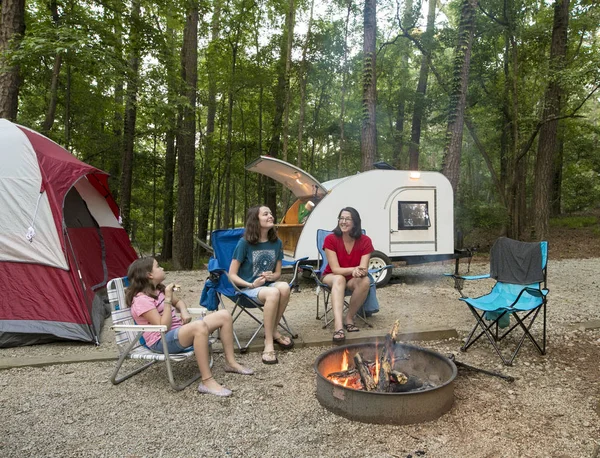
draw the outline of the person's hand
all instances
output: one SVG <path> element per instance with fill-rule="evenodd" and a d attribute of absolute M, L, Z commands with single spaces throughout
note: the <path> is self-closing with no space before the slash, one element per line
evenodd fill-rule
<path fill-rule="evenodd" d="M 192 319 L 192 317 L 187 310 L 183 310 L 180 312 L 180 316 L 182 323 L 182 324 L 186 324 L 190 322 Z"/>
<path fill-rule="evenodd" d="M 256 288 L 262 286 L 266 283 L 266 281 L 265 277 L 261 274 L 260 276 L 255 279 L 252 283 L 252 288 Z"/>
<path fill-rule="evenodd" d="M 165 288 L 164 294 L 165 296 L 165 301 L 171 303 L 173 298 L 173 291 L 175 287 L 175 284 L 173 283 L 169 283 Z"/>
<path fill-rule="evenodd" d="M 265 281 L 273 281 L 274 279 L 274 273 L 271 271 L 266 271 L 261 273 L 261 277 L 265 279 Z"/>

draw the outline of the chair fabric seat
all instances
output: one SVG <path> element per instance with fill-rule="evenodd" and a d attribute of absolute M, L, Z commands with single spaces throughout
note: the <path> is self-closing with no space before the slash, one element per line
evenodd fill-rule
<path fill-rule="evenodd" d="M 502 283 L 497 283 L 489 294 L 476 298 L 459 298 L 477 309 L 489 312 L 497 311 L 498 312 L 507 311 L 511 313 L 515 311 L 523 311 L 532 310 L 542 305 L 543 299 L 538 296 L 534 296 L 526 292 L 522 294 L 517 303 L 514 303 L 523 289 L 530 288 L 540 290 L 539 284 L 522 285 L 518 285 Z M 547 289 L 542 289 L 541 292 L 545 297 L 548 293 Z"/>

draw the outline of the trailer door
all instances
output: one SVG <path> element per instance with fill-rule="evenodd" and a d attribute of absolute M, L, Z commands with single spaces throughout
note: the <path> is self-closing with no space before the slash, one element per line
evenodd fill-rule
<path fill-rule="evenodd" d="M 435 253 L 437 249 L 436 192 L 436 188 L 423 187 L 417 188 L 412 187 L 408 188 L 402 188 L 393 196 L 389 210 L 390 218 L 390 253 L 423 252 Z"/>

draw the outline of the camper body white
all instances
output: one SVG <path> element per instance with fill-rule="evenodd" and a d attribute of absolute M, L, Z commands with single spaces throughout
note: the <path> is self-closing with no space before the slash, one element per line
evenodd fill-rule
<path fill-rule="evenodd" d="M 306 172 L 288 163 L 269 157 L 262 157 L 247 166 L 247 169 L 270 176 L 291 190 L 298 199 L 288 210 L 278 227 L 278 234 L 283 241 L 286 255 L 297 259 L 307 257 L 311 260 L 317 260 L 316 234 L 318 229 L 335 229 L 340 209 L 353 206 L 360 214 L 363 228 L 372 240 L 375 249 L 385 262 L 402 260 L 410 262 L 412 257 L 417 262 L 422 262 L 454 258 L 453 191 L 448 179 L 440 173 L 376 169 L 321 184 Z M 317 204 L 302 225 L 298 220 L 298 206 L 311 200 Z"/>

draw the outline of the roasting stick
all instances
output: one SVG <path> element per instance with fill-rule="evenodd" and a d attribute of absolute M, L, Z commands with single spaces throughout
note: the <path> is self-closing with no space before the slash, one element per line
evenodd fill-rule
<path fill-rule="evenodd" d="M 514 382 L 514 377 L 505 375 L 497 372 L 490 371 L 472 366 L 466 364 L 455 360 L 455 355 L 451 354 L 447 357 L 454 362 L 456 366 L 464 368 L 470 370 L 483 373 L 484 374 L 501 378 L 509 382 Z"/>

